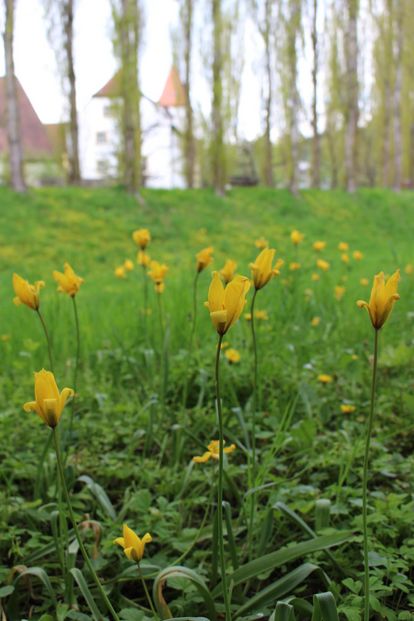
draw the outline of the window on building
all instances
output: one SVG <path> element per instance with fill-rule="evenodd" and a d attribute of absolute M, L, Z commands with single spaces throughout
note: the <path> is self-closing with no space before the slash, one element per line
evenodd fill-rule
<path fill-rule="evenodd" d="M 108 174 L 108 162 L 105 160 L 98 160 L 97 163 L 97 171 L 99 174 L 106 175 Z"/>
<path fill-rule="evenodd" d="M 104 117 L 110 118 L 114 116 L 114 109 L 112 105 L 106 105 L 103 110 L 103 113 Z"/>
<path fill-rule="evenodd" d="M 106 144 L 107 142 L 107 136 L 106 132 L 102 131 L 100 131 L 96 133 L 96 140 L 97 144 Z"/>

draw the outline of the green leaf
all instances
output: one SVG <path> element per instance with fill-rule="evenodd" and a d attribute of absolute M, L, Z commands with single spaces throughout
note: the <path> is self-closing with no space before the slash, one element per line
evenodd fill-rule
<path fill-rule="evenodd" d="M 96 499 L 100 505 L 102 509 L 112 520 L 116 520 L 117 515 L 115 510 L 108 496 L 103 488 L 90 477 L 87 475 L 83 475 L 78 477 L 78 481 L 85 483 L 88 488 Z"/>
<path fill-rule="evenodd" d="M 312 617 L 312 621 L 339 621 L 339 618 L 335 600 L 333 594 L 330 592 L 325 592 L 314 595 L 313 599 L 314 611 Z"/>
<path fill-rule="evenodd" d="M 40 567 L 30 567 L 19 573 L 15 580 L 15 584 L 24 576 L 30 576 L 37 577 L 42 583 L 48 592 L 56 607 L 56 595 L 51 583 L 48 575 L 45 570 Z"/>
<path fill-rule="evenodd" d="M 94 621 L 103 621 L 103 615 L 99 610 L 90 591 L 85 579 L 81 571 L 77 568 L 71 568 L 70 572 L 74 578 L 89 608 L 92 615 Z"/>
<path fill-rule="evenodd" d="M 15 588 L 11 585 L 6 585 L 8 586 L 1 587 L 0 590 L 0 599 L 3 598 L 7 597 L 14 592 Z"/>
<path fill-rule="evenodd" d="M 340 531 L 328 535 L 324 535 L 302 542 L 294 544 L 258 558 L 242 566 L 233 573 L 230 578 L 234 586 L 258 576 L 262 573 L 272 570 L 284 564 L 292 561 L 314 552 L 327 549 L 334 546 L 347 542 L 352 534 L 352 531 Z"/>
<path fill-rule="evenodd" d="M 278 602 L 274 611 L 268 621 L 295 621 L 294 607 L 289 604 L 284 602 Z"/>
<path fill-rule="evenodd" d="M 202 578 L 194 571 L 182 566 L 171 566 L 161 571 L 155 579 L 153 587 L 153 596 L 156 607 L 162 619 L 168 619 L 172 618 L 168 605 L 163 596 L 163 588 L 169 578 L 177 577 L 180 578 L 185 578 L 191 581 L 195 586 L 205 602 L 206 608 L 210 621 L 216 621 L 217 615 L 214 600 L 207 586 Z"/>

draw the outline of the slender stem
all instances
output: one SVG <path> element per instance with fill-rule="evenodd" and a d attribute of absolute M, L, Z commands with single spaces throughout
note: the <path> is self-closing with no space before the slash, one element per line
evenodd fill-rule
<path fill-rule="evenodd" d="M 253 397 L 252 420 L 252 464 L 253 482 L 255 481 L 256 467 L 256 413 L 258 400 L 257 396 L 258 384 L 258 368 L 257 347 L 255 327 L 254 311 L 257 289 L 255 289 L 252 299 L 251 306 L 251 327 L 253 350 Z"/>
<path fill-rule="evenodd" d="M 378 343 L 379 331 L 375 329 L 374 346 L 373 367 L 372 374 L 371 397 L 370 409 L 366 432 L 365 452 L 364 456 L 363 473 L 363 536 L 364 566 L 364 621 L 369 621 L 369 612 L 370 608 L 369 599 L 369 570 L 368 547 L 367 516 L 367 492 L 368 478 L 369 452 L 373 422 L 375 398 L 375 393 L 377 370 L 378 348 Z"/>
<path fill-rule="evenodd" d="M 219 470 L 218 483 L 217 506 L 218 534 L 220 558 L 221 576 L 222 580 L 225 609 L 225 621 L 231 621 L 231 612 L 229 596 L 227 585 L 225 561 L 224 548 L 223 525 L 223 487 L 224 465 L 224 445 L 223 418 L 221 405 L 220 386 L 220 375 L 219 371 L 221 347 L 223 335 L 219 335 L 216 355 L 215 366 L 216 399 L 216 403 L 219 431 Z"/>
<path fill-rule="evenodd" d="M 157 620 L 159 618 L 157 613 L 155 609 L 147 587 L 141 570 L 140 563 L 138 562 L 137 564 L 138 572 L 141 582 L 143 586 L 146 597 L 151 610 L 153 614 Z"/>
<path fill-rule="evenodd" d="M 76 297 L 72 296 L 73 309 L 75 322 L 76 336 L 76 353 L 74 373 L 73 382 L 73 386 L 74 394 L 71 405 L 71 411 L 69 427 L 69 436 L 72 437 L 73 425 L 73 420 L 74 416 L 75 404 L 77 389 L 77 382 L 79 365 L 80 357 L 80 331 L 79 318 L 77 308 Z"/>
<path fill-rule="evenodd" d="M 159 314 L 159 318 L 161 334 L 161 347 L 162 347 L 164 339 L 164 333 L 165 329 L 164 322 L 163 308 L 162 303 L 162 293 L 157 293 L 158 305 Z"/>
<path fill-rule="evenodd" d="M 147 333 L 147 319 L 148 307 L 147 309 L 148 303 L 148 284 L 147 267 L 144 265 L 142 265 L 143 273 L 143 309 L 143 321 L 145 337 L 146 342 L 148 342 Z"/>
<path fill-rule="evenodd" d="M 52 353 L 51 342 L 47 328 L 43 317 L 39 309 L 36 310 L 42 325 L 45 336 L 47 342 L 49 361 L 50 369 L 53 373 L 53 358 Z"/>
<path fill-rule="evenodd" d="M 77 541 L 82 555 L 92 577 L 95 582 L 108 610 L 115 621 L 120 621 L 119 618 L 107 596 L 95 571 L 82 540 L 75 517 L 73 511 L 67 486 L 64 474 L 63 465 L 60 449 L 58 432 L 56 426 L 53 430 L 53 439 L 55 447 L 58 469 L 62 487 L 65 498 L 70 519 L 72 523 Z"/>
<path fill-rule="evenodd" d="M 193 283 L 193 305 L 192 324 L 189 341 L 188 349 L 188 353 L 186 365 L 184 384 L 183 395 L 183 409 L 185 408 L 187 400 L 188 392 L 189 371 L 189 367 L 192 351 L 194 336 L 195 336 L 197 316 L 197 291 L 198 279 L 200 274 L 197 270 Z"/>

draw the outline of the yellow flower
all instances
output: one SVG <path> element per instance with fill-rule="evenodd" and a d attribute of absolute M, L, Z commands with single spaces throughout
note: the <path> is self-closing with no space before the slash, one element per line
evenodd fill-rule
<path fill-rule="evenodd" d="M 236 349 L 230 348 L 225 350 L 225 356 L 229 362 L 233 364 L 239 362 L 241 358 L 240 354 Z"/>
<path fill-rule="evenodd" d="M 316 327 L 320 324 L 321 318 L 318 316 L 316 316 L 311 319 L 311 325 L 312 327 Z"/>
<path fill-rule="evenodd" d="M 35 381 L 35 401 L 28 402 L 23 405 L 23 409 L 27 412 L 36 412 L 41 419 L 51 428 L 56 427 L 59 422 L 62 412 L 68 398 L 73 396 L 74 392 L 71 388 L 64 388 L 60 394 L 59 392 L 53 372 L 43 370 L 34 373 Z"/>
<path fill-rule="evenodd" d="M 230 282 L 234 277 L 236 268 L 237 268 L 237 264 L 234 260 L 228 259 L 223 267 L 220 271 L 221 276 L 222 276 L 224 281 L 226 284 Z"/>
<path fill-rule="evenodd" d="M 343 252 L 347 252 L 349 248 L 349 244 L 346 242 L 340 242 L 338 246 L 339 251 Z"/>
<path fill-rule="evenodd" d="M 341 258 L 342 262 L 347 263 L 345 264 L 349 263 L 349 255 L 347 253 L 343 253 L 341 256 Z"/>
<path fill-rule="evenodd" d="M 346 289 L 346 288 L 342 286 L 335 286 L 334 293 L 335 297 L 339 302 L 343 297 L 345 293 Z"/>
<path fill-rule="evenodd" d="M 145 250 L 145 249 L 151 240 L 151 236 L 149 230 L 144 228 L 143 229 L 139 229 L 133 232 L 132 237 L 135 243 L 139 246 L 141 250 Z"/>
<path fill-rule="evenodd" d="M 414 265 L 412 264 L 407 264 L 404 270 L 407 275 L 412 275 L 414 272 Z"/>
<path fill-rule="evenodd" d="M 255 241 L 255 245 L 258 249 L 262 250 L 268 247 L 269 243 L 268 242 L 264 237 L 260 238 Z"/>
<path fill-rule="evenodd" d="M 44 281 L 36 281 L 33 285 L 15 273 L 13 275 L 13 287 L 16 295 L 13 300 L 14 304 L 19 305 L 23 303 L 34 310 L 38 310 L 40 303 L 40 298 L 39 293 L 41 288 L 45 285 Z"/>
<path fill-rule="evenodd" d="M 353 256 L 354 260 L 358 261 L 362 260 L 364 255 L 363 254 L 361 251 L 357 250 L 356 249 L 353 253 Z"/>
<path fill-rule="evenodd" d="M 317 273 L 312 273 L 311 278 L 312 281 L 319 281 L 320 279 L 320 275 Z"/>
<path fill-rule="evenodd" d="M 57 281 L 58 285 L 58 291 L 66 293 L 73 298 L 77 293 L 84 280 L 75 273 L 70 264 L 66 262 L 64 265 L 64 273 L 57 271 L 53 271 L 53 278 Z"/>
<path fill-rule="evenodd" d="M 364 277 L 360 279 L 360 284 L 364 286 L 368 286 L 369 284 L 369 282 L 368 278 L 364 278 Z"/>
<path fill-rule="evenodd" d="M 210 265 L 213 260 L 213 256 L 212 255 L 214 250 L 213 247 L 206 247 L 200 251 L 196 254 L 197 264 L 196 268 L 198 273 L 202 271 L 209 265 Z"/>
<path fill-rule="evenodd" d="M 115 276 L 118 278 L 122 279 L 126 277 L 126 273 L 125 268 L 124 266 L 118 266 L 114 271 Z"/>
<path fill-rule="evenodd" d="M 301 268 L 301 264 L 297 262 L 291 262 L 289 266 L 289 269 L 292 271 L 296 271 L 300 269 Z"/>
<path fill-rule="evenodd" d="M 196 463 L 206 463 L 211 458 L 215 460 L 219 460 L 220 456 L 219 455 L 219 440 L 214 440 L 209 443 L 207 451 L 201 456 L 197 456 L 193 457 L 192 461 Z M 224 447 L 224 453 L 229 454 L 233 452 L 236 448 L 235 444 L 232 444 L 228 447 Z"/>
<path fill-rule="evenodd" d="M 263 320 L 266 321 L 269 319 L 268 314 L 266 310 L 259 310 L 259 309 L 254 311 L 254 317 L 259 320 Z"/>
<path fill-rule="evenodd" d="M 129 528 L 127 524 L 123 524 L 123 537 L 119 537 L 114 540 L 115 544 L 119 545 L 123 548 L 124 552 L 128 559 L 138 563 L 143 559 L 146 544 L 151 542 L 153 537 L 148 533 L 145 534 L 142 539 L 131 529 Z"/>
<path fill-rule="evenodd" d="M 394 304 L 400 297 L 397 292 L 398 284 L 400 277 L 400 271 L 399 269 L 385 282 L 384 272 L 380 272 L 379 274 L 375 275 L 369 303 L 362 300 L 357 301 L 358 308 L 367 308 L 373 327 L 378 331 L 384 324 L 391 312 Z"/>
<path fill-rule="evenodd" d="M 355 412 L 356 408 L 354 405 L 348 404 L 341 404 L 340 408 L 342 413 L 347 414 Z"/>
<path fill-rule="evenodd" d="M 296 229 L 292 231 L 290 237 L 294 245 L 298 245 L 303 241 L 304 237 L 304 235 Z"/>
<path fill-rule="evenodd" d="M 6 342 L 10 340 L 11 338 L 12 337 L 8 334 L 3 334 L 0 336 L 0 340 L 4 342 Z"/>
<path fill-rule="evenodd" d="M 332 383 L 333 382 L 333 378 L 331 375 L 325 374 L 319 374 L 317 378 L 319 382 L 323 383 L 324 384 Z"/>
<path fill-rule="evenodd" d="M 330 263 L 327 261 L 322 259 L 318 259 L 316 262 L 317 267 L 323 271 L 327 272 L 330 268 Z"/>
<path fill-rule="evenodd" d="M 263 288 L 270 280 L 274 276 L 279 275 L 279 271 L 276 267 L 272 267 L 274 256 L 277 250 L 264 248 L 257 257 L 254 263 L 250 263 L 250 267 L 252 272 L 254 285 L 256 290 Z"/>
<path fill-rule="evenodd" d="M 209 311 L 212 322 L 219 335 L 224 335 L 234 323 L 238 320 L 246 302 L 246 295 L 250 287 L 250 282 L 248 278 L 238 275 L 224 288 L 218 272 L 214 271 L 212 276 L 212 280 L 208 292 L 208 300 L 205 304 Z"/>
<path fill-rule="evenodd" d="M 129 259 L 126 259 L 123 265 L 126 271 L 132 271 L 134 267 L 134 266 L 133 262 Z"/>
<path fill-rule="evenodd" d="M 147 268 L 150 264 L 151 259 L 149 255 L 144 251 L 140 250 L 137 255 L 137 263 L 143 267 Z"/>
<path fill-rule="evenodd" d="M 228 346 L 229 348 L 229 342 L 227 341 L 223 341 L 221 344 L 221 350 L 223 350 L 227 348 Z"/>
<path fill-rule="evenodd" d="M 326 245 L 326 242 L 317 240 L 313 244 L 313 249 L 318 252 L 319 252 L 325 249 Z"/>
<path fill-rule="evenodd" d="M 147 275 L 152 279 L 155 285 L 155 289 L 157 293 L 162 293 L 165 287 L 164 280 L 165 276 L 168 271 L 168 267 L 164 264 L 162 264 L 156 261 L 151 261 L 150 266 L 150 270 Z"/>

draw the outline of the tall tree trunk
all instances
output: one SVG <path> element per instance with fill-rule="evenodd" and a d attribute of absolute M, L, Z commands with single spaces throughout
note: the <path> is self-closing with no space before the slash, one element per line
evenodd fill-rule
<path fill-rule="evenodd" d="M 191 101 L 191 70 L 192 48 L 193 12 L 193 0 L 184 0 L 184 4 L 182 8 L 183 14 L 183 19 L 185 46 L 184 54 L 185 72 L 186 100 L 186 106 L 185 110 L 186 116 L 186 123 L 184 140 L 185 162 L 185 172 L 187 188 L 194 188 L 195 145 L 193 130 L 193 113 Z"/>
<path fill-rule="evenodd" d="M 272 15 L 272 0 L 265 0 L 265 19 L 264 23 L 263 36 L 265 47 L 265 65 L 267 88 L 265 102 L 265 163 L 264 170 L 265 184 L 271 187 L 274 185 L 273 172 L 273 160 L 271 136 L 272 108 L 272 96 L 273 92 L 272 75 L 271 50 L 271 37 Z"/>
<path fill-rule="evenodd" d="M 318 110 L 317 106 L 318 102 L 318 82 L 319 60 L 318 37 L 317 23 L 318 11 L 318 0 L 313 0 L 312 28 L 311 35 L 313 56 L 312 79 L 313 92 L 312 105 L 312 129 L 313 133 L 312 146 L 312 177 L 311 179 L 312 187 L 316 188 L 320 188 L 320 138 L 318 128 Z"/>
<path fill-rule="evenodd" d="M 297 38 L 300 30 L 301 16 L 301 0 L 289 0 L 290 10 L 287 38 L 287 54 L 289 69 L 289 83 L 288 85 L 289 93 L 287 109 L 288 115 L 289 149 L 289 189 L 294 194 L 298 194 L 298 178 L 299 140 L 298 116 L 299 114 L 300 100 L 297 81 L 298 79 Z"/>
<path fill-rule="evenodd" d="M 141 158 L 141 129 L 140 106 L 140 93 L 138 85 L 138 58 L 140 25 L 139 24 L 139 12 L 137 0 L 122 0 L 122 6 L 120 20 L 120 39 L 122 70 L 122 78 L 121 82 L 123 106 L 122 113 L 123 145 L 123 172 L 125 185 L 130 193 L 138 193 L 142 183 Z"/>
<path fill-rule="evenodd" d="M 396 5 L 396 19 L 395 48 L 396 52 L 395 63 L 396 72 L 394 90 L 393 112 L 394 118 L 394 181 L 393 186 L 396 191 L 401 190 L 402 180 L 402 140 L 401 117 L 402 71 L 403 37 L 403 19 L 402 0 L 397 0 Z"/>
<path fill-rule="evenodd" d="M 347 101 L 345 116 L 346 125 L 345 130 L 345 160 L 346 188 L 348 192 L 354 192 L 357 186 L 356 177 L 358 112 L 358 43 L 357 34 L 358 0 L 346 0 L 347 7 L 347 16 L 345 34 L 345 51 L 346 73 Z"/>
<path fill-rule="evenodd" d="M 213 185 L 215 190 L 218 195 L 224 195 L 225 175 L 224 132 L 223 119 L 223 66 L 222 43 L 222 13 L 221 0 L 212 0 L 213 41 L 213 89 L 212 112 L 212 128 L 213 132 L 211 153 L 212 157 L 212 171 Z"/>
<path fill-rule="evenodd" d="M 68 157 L 69 161 L 69 177 L 68 179 L 70 184 L 79 184 L 81 179 L 79 157 L 79 134 L 77 110 L 76 81 L 74 66 L 73 45 L 74 0 L 65 0 L 62 6 L 63 14 L 63 19 L 64 45 L 66 56 L 68 85 L 69 89 L 69 104 L 70 122 L 69 126 L 70 140 Z"/>
<path fill-rule="evenodd" d="M 6 74 L 6 107 L 9 166 L 10 170 L 11 183 L 14 190 L 23 193 L 26 189 L 23 172 L 23 158 L 20 129 L 18 99 L 14 66 L 13 48 L 14 28 L 14 16 L 15 0 L 5 0 L 5 7 L 6 13 L 4 39 Z"/>
<path fill-rule="evenodd" d="M 392 116 L 392 81 L 391 74 L 393 63 L 393 38 L 392 34 L 393 28 L 393 0 L 386 0 L 386 14 L 381 17 L 384 21 L 384 26 L 380 31 L 380 36 L 382 40 L 378 43 L 383 54 L 381 54 L 382 60 L 381 72 L 383 76 L 384 102 L 383 142 L 382 161 L 382 182 L 385 187 L 389 185 L 391 178 L 391 150 L 392 128 L 391 118 Z"/>

